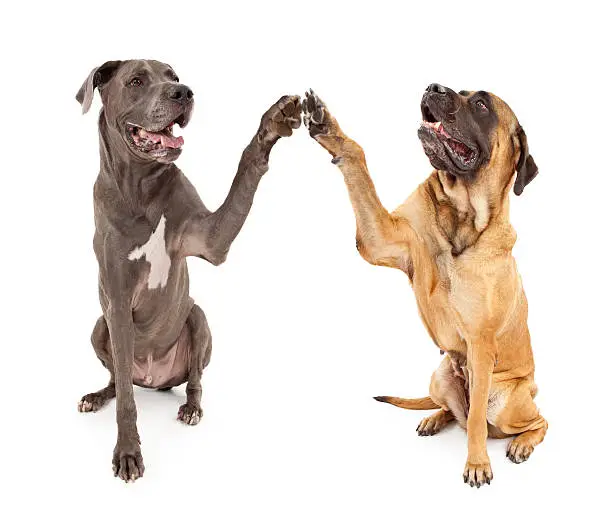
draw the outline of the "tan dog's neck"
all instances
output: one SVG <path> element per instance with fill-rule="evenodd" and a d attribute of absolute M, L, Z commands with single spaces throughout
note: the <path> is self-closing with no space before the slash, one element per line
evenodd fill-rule
<path fill-rule="evenodd" d="M 462 253 L 465 249 L 475 244 L 481 234 L 492 224 L 498 225 L 509 223 L 509 190 L 511 177 L 505 182 L 493 182 L 488 178 L 479 176 L 475 181 L 467 181 L 453 176 L 446 171 L 435 170 L 426 181 L 425 185 L 436 213 L 436 219 L 437 225 L 442 235 L 452 247 L 453 254 L 457 255 Z"/>

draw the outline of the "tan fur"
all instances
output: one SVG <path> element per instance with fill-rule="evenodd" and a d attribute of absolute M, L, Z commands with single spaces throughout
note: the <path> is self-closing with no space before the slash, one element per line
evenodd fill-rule
<path fill-rule="evenodd" d="M 401 408 L 415 410 L 423 410 L 440 409 L 440 405 L 436 403 L 429 397 L 410 399 L 384 396 L 375 398 L 379 401 L 391 404 Z"/>
<path fill-rule="evenodd" d="M 547 424 L 535 405 L 534 365 L 527 322 L 527 302 L 512 251 L 517 236 L 509 221 L 509 194 L 520 153 L 517 118 L 505 103 L 492 95 L 498 120 L 491 142 L 492 150 L 490 160 L 470 182 L 455 178 L 444 171 L 435 170 L 402 205 L 390 214 L 381 204 L 369 175 L 363 151 L 359 145 L 344 134 L 333 117 L 326 110 L 324 132 L 314 138 L 335 157 L 334 161 L 343 173 L 357 221 L 357 247 L 363 258 L 373 264 L 398 268 L 407 274 L 413 287 L 421 317 L 436 346 L 449 353 L 431 379 L 430 399 L 444 410 L 434 414 L 436 427 L 441 427 L 455 417 L 468 431 L 468 455 L 464 477 L 477 485 L 490 481 L 492 474 L 486 447 L 487 436 L 519 435 L 510 443 L 509 454 L 516 461 L 524 461 L 545 435 Z M 401 406 L 401 399 L 395 399 L 389 402 Z"/>

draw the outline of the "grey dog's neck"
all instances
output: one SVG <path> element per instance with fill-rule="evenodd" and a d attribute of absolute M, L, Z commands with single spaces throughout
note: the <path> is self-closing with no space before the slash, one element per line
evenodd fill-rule
<path fill-rule="evenodd" d="M 153 200 L 159 196 L 165 186 L 174 176 L 177 170 L 174 164 L 163 164 L 156 161 L 141 160 L 129 151 L 124 139 L 119 132 L 108 124 L 103 111 L 100 115 L 99 124 L 100 170 L 99 178 L 109 192 L 117 193 L 120 200 L 134 213 L 142 212 Z"/>

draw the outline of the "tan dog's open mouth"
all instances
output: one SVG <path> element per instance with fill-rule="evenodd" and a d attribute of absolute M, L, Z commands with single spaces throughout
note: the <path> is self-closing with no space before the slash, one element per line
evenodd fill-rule
<path fill-rule="evenodd" d="M 464 143 L 452 137 L 446 130 L 440 121 L 431 122 L 427 121 L 422 121 L 422 126 L 431 130 L 436 134 L 441 141 L 442 141 L 467 165 L 471 163 L 475 157 L 476 153 Z"/>

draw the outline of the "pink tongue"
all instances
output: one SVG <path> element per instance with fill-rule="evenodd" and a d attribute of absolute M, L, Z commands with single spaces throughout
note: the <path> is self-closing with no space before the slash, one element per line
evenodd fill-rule
<path fill-rule="evenodd" d="M 161 142 L 162 148 L 180 148 L 184 143 L 182 136 L 176 137 L 163 134 L 145 131 L 146 136 L 150 141 L 155 142 Z"/>
<path fill-rule="evenodd" d="M 161 142 L 163 147 L 166 148 L 170 147 L 171 148 L 180 148 L 184 143 L 183 137 L 179 136 L 180 137 L 169 136 L 161 134 Z"/>

